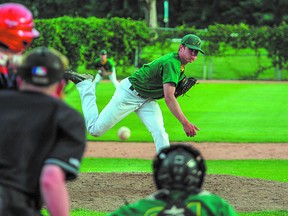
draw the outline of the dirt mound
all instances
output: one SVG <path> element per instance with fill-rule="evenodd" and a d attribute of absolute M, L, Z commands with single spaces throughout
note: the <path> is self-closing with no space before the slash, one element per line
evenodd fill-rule
<path fill-rule="evenodd" d="M 155 191 L 155 189 L 151 174 L 143 173 L 81 173 L 78 180 L 67 184 L 71 199 L 71 208 L 83 208 L 87 209 L 107 212 L 112 211 L 127 202 L 133 202 L 139 199 L 147 196 Z M 245 211 L 276 210 L 287 209 L 288 197 L 288 184 L 284 183 L 239 177 L 235 177 L 226 175 L 208 175 L 203 188 L 213 193 L 219 195 L 231 203 L 237 211 Z"/>

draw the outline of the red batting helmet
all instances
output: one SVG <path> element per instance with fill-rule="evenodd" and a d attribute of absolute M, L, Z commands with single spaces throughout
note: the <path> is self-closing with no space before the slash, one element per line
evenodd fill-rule
<path fill-rule="evenodd" d="M 30 10 L 29 10 L 24 6 L 20 4 L 16 3 L 5 3 L 0 5 L 0 44 L 10 50 L 16 53 L 21 52 L 28 48 L 32 42 L 34 38 L 39 37 L 39 33 L 35 28 L 34 30 L 34 25 L 33 16 Z"/>

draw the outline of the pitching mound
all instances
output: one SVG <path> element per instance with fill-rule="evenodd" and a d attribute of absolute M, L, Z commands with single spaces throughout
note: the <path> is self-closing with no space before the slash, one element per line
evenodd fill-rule
<path fill-rule="evenodd" d="M 147 196 L 155 191 L 155 189 L 151 174 L 143 173 L 81 173 L 77 180 L 67 184 L 70 195 L 72 208 L 83 208 L 92 210 L 108 212 L 114 210 L 126 202 L 133 202 L 140 198 Z M 288 197 L 288 184 L 279 182 L 230 176 L 226 175 L 208 175 L 204 185 L 204 189 L 221 196 L 232 204 L 237 211 L 249 211 L 276 210 L 287 209 Z M 225 154 L 228 158 L 234 154 L 241 158 L 280 158 L 287 159 L 287 144 L 266 144 L 255 146 L 255 144 L 202 144 L 197 145 L 206 159 L 225 159 Z M 85 155 L 91 157 L 107 157 L 106 154 L 111 157 L 150 158 L 155 154 L 154 146 L 148 143 L 144 144 L 118 143 L 96 143 L 89 143 Z M 228 154 L 225 152 L 234 149 Z M 217 152 L 223 154 L 217 156 Z"/>
<path fill-rule="evenodd" d="M 83 208 L 93 210 L 108 212 L 114 210 L 126 202 L 133 202 L 140 198 L 145 197 L 154 192 L 155 190 L 151 174 L 141 173 L 82 173 L 77 181 L 68 183 L 71 198 L 72 208 Z M 287 208 L 288 198 L 288 184 L 284 183 L 254 179 L 221 175 L 207 175 L 204 187 L 205 189 L 221 196 L 227 200 L 234 206 L 237 211 L 254 211 L 278 209 L 278 210 Z"/>

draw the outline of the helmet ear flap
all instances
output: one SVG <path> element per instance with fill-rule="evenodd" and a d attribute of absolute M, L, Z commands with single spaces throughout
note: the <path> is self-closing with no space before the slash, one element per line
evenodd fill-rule
<path fill-rule="evenodd" d="M 159 178 L 159 171 L 163 162 L 167 157 L 167 155 L 169 152 L 174 150 L 176 146 L 172 146 L 172 144 L 170 147 L 162 149 L 156 156 L 153 163 L 153 175 L 155 184 L 157 188 L 158 189 L 162 189 L 163 187 L 161 182 Z M 166 182 L 167 181 L 171 180 L 171 178 L 169 178 L 169 173 L 167 172 Z"/>
<path fill-rule="evenodd" d="M 154 160 L 153 165 L 153 175 L 155 184 L 158 189 L 166 188 L 167 189 L 172 189 L 199 190 L 202 186 L 204 181 L 204 177 L 206 173 L 206 167 L 204 159 L 201 154 L 197 149 L 192 146 L 180 144 L 176 144 L 161 150 Z"/>
<path fill-rule="evenodd" d="M 0 5 L 0 44 L 3 44 L 3 46 L 16 53 L 21 52 L 28 48 L 32 42 L 34 38 L 39 37 L 39 33 L 34 27 L 34 23 L 33 16 L 30 10 L 21 4 L 17 3 L 5 3 Z"/>

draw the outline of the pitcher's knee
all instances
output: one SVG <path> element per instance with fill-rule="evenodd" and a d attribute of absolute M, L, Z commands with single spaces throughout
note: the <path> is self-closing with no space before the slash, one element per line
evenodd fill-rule
<path fill-rule="evenodd" d="M 98 137 L 104 134 L 105 131 L 103 131 L 95 130 L 94 128 L 90 127 L 88 128 L 87 129 L 88 133 L 92 135 L 93 136 Z"/>

